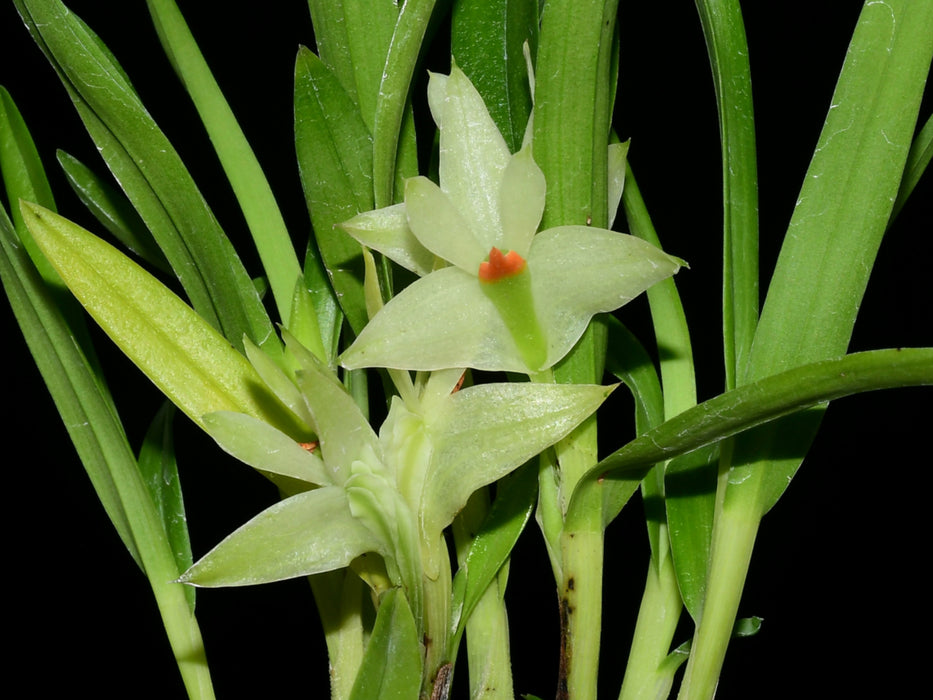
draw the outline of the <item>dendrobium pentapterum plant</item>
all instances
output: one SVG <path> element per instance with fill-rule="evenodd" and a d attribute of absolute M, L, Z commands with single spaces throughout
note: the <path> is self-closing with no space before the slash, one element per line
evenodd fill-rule
<path fill-rule="evenodd" d="M 144 372 L 224 449 L 272 479 L 284 498 L 232 533 L 177 580 L 199 586 L 247 585 L 349 569 L 370 586 L 378 612 L 372 637 L 381 626 L 406 635 L 405 648 L 413 650 L 412 667 L 428 687 L 444 665 L 453 661 L 470 607 L 465 590 L 482 595 L 490 580 L 454 585 L 444 532 L 478 489 L 498 481 L 569 434 L 598 408 L 614 387 L 542 381 L 480 384 L 461 388 L 465 368 L 522 372 L 535 377 L 566 355 L 595 313 L 613 310 L 678 269 L 682 262 L 631 236 L 583 226 L 558 227 L 535 234 L 544 208 L 545 181 L 527 145 L 512 156 L 467 76 L 455 68 L 449 77 L 433 75 L 428 97 L 441 133 L 440 188 L 421 176 L 406 182 L 405 203 L 358 216 L 344 226 L 362 242 L 423 276 L 382 307 L 370 254 L 366 250 L 368 303 L 373 318 L 340 360 L 346 368 L 386 367 L 397 390 L 378 435 L 325 356 L 316 355 L 285 330 L 285 349 L 271 354 L 244 337 L 246 360 L 202 317 L 119 251 L 76 225 L 37 205 L 24 205 L 24 216 L 35 239 L 79 300 Z M 488 569 L 494 577 L 502 562 Z"/>
<path fill-rule="evenodd" d="M 440 187 L 423 176 L 407 180 L 403 203 L 359 215 L 342 225 L 349 235 L 423 277 L 399 293 L 374 317 L 340 359 L 347 368 L 373 367 L 424 370 L 458 367 L 519 372 L 533 375 L 552 366 L 569 352 L 595 314 L 615 310 L 657 282 L 674 274 L 685 263 L 639 238 L 589 226 L 560 226 L 537 233 L 545 204 L 545 178 L 532 156 L 529 138 L 521 150 L 512 155 L 474 86 L 462 71 L 453 66 L 450 76 L 431 74 L 428 92 L 429 104 L 440 133 Z M 610 221 L 618 205 L 624 173 L 624 146 L 616 145 L 614 192 L 610 193 Z"/>

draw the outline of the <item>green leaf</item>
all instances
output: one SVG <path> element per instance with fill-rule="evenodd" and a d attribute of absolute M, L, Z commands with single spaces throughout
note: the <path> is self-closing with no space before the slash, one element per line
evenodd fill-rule
<path fill-rule="evenodd" d="M 421 646 L 412 612 L 404 593 L 397 589 L 391 589 L 382 596 L 375 624 L 349 700 L 417 700 L 422 686 L 422 663 Z"/>
<path fill-rule="evenodd" d="M 296 437 L 303 437 L 307 432 L 264 387 L 259 376 L 247 360 L 201 317 L 157 280 L 116 249 L 70 221 L 36 205 L 23 203 L 24 218 L 38 244 L 78 299 L 117 345 L 178 407 L 200 425 L 204 414 L 222 410 L 245 413 L 265 421 Z"/>
<path fill-rule="evenodd" d="M 933 348 L 905 348 L 864 352 L 802 366 L 722 394 L 680 414 L 634 440 L 605 458 L 588 472 L 579 489 L 599 488 L 599 480 L 619 479 L 633 484 L 634 489 L 651 465 L 697 449 L 762 424 L 850 394 L 887 388 L 933 384 Z M 575 511 L 579 496 L 575 491 L 567 520 L 584 515 Z"/>
<path fill-rule="evenodd" d="M 738 638 L 754 636 L 760 631 L 762 625 L 763 619 L 759 617 L 750 617 L 738 619 L 733 629 L 733 636 Z"/>
<path fill-rule="evenodd" d="M 306 250 L 304 270 L 304 281 L 312 302 L 321 337 L 321 342 L 326 351 L 327 363 L 336 367 L 336 358 L 339 352 L 340 331 L 343 324 L 344 316 L 324 266 L 314 238 L 310 236 Z"/>
<path fill-rule="evenodd" d="M 907 200 L 933 158 L 933 115 L 931 115 L 917 135 L 913 142 L 909 151 L 904 173 L 891 216 L 892 220 L 896 217 Z"/>
<path fill-rule="evenodd" d="M 148 0 L 147 4 L 163 48 L 196 107 L 236 197 L 251 232 L 283 324 L 289 328 L 295 285 L 302 275 L 289 233 L 268 182 L 247 140 L 214 78 L 174 0 Z"/>
<path fill-rule="evenodd" d="M 378 92 L 373 130 L 373 190 L 375 207 L 380 208 L 396 203 L 395 190 L 399 177 L 408 177 L 418 174 L 413 112 L 409 102 L 411 83 L 424 38 L 435 7 L 435 0 L 409 0 L 400 5 L 398 17 L 386 57 Z"/>
<path fill-rule="evenodd" d="M 159 244 L 196 310 L 238 347 L 245 335 L 274 353 L 277 339 L 253 283 L 174 148 L 156 125 L 112 54 L 80 19 L 57 0 L 16 0 L 16 6 L 32 35 L 59 74 L 88 131 L 108 165 Z"/>
<path fill-rule="evenodd" d="M 5 291 L 27 343 L 98 496 L 117 532 L 137 564 L 142 566 L 140 554 L 132 534 L 129 517 L 124 508 L 116 481 L 120 475 L 130 475 L 136 473 L 136 463 L 122 425 L 117 418 L 111 400 L 76 343 L 72 333 L 53 297 L 21 245 L 4 210 L 0 208 L 0 241 L 3 253 L 0 257 L 0 270 Z"/>
<path fill-rule="evenodd" d="M 16 105 L 7 90 L 0 85 L 0 167 L 9 205 L 9 212 L 16 230 L 45 282 L 53 287 L 62 288 L 62 283 L 28 235 L 23 235 L 25 228 L 18 204 L 19 199 L 36 202 L 50 209 L 55 210 L 54 198 L 32 137 Z"/>
<path fill-rule="evenodd" d="M 295 71 L 295 130 L 296 148 L 303 189 L 315 232 L 318 249 L 344 313 L 354 332 L 358 334 L 368 320 L 363 293 L 363 262 L 359 243 L 334 226 L 373 208 L 372 189 L 372 152 L 371 137 L 361 118 L 359 110 L 345 91 L 336 75 L 309 50 L 302 46 L 297 57 Z"/>
<path fill-rule="evenodd" d="M 538 19 L 538 0 L 467 0 L 454 3 L 451 21 L 451 53 L 457 65 L 470 79 L 488 107 L 493 120 L 505 139 L 510 151 L 515 153 L 521 147 L 532 104 L 527 68 L 522 46 L 527 40 L 533 56 L 537 47 Z"/>
<path fill-rule="evenodd" d="M 699 0 L 697 5 L 707 45 L 717 99 L 722 157 L 724 231 L 723 244 L 723 331 L 727 389 L 733 388 L 747 361 L 758 318 L 758 208 L 755 130 L 748 48 L 739 0 Z"/>
<path fill-rule="evenodd" d="M 166 401 L 156 414 L 144 438 L 138 460 L 139 470 L 148 487 L 150 496 L 155 505 L 168 538 L 168 543 L 174 556 L 178 571 L 184 571 L 192 565 L 193 559 L 177 462 L 175 458 L 173 430 L 172 424 L 175 413 L 174 407 Z M 186 588 L 186 593 L 192 612 L 195 604 L 195 592 L 193 588 Z"/>
<path fill-rule="evenodd" d="M 0 276 L 28 344 L 93 485 L 118 533 L 137 563 L 148 577 L 183 679 L 192 698 L 213 698 L 213 693 L 199 628 L 193 615 L 189 597 L 170 581 L 179 571 L 162 522 L 138 469 L 124 432 L 110 401 L 52 300 L 50 294 L 19 244 L 4 210 L 0 209 Z"/>
<path fill-rule="evenodd" d="M 519 469 L 497 482 L 496 498 L 478 530 L 474 533 L 468 550 L 461 562 L 452 584 L 453 597 L 450 658 L 454 658 L 456 650 L 467 621 L 478 602 L 507 561 L 515 544 L 533 512 L 537 494 L 537 470 L 535 464 L 530 464 Z"/>
<path fill-rule="evenodd" d="M 610 81 L 612 69 L 612 50 L 617 2 L 580 2 L 576 0 L 553 0 L 543 5 L 540 20 L 540 35 L 537 54 L 534 119 L 534 154 L 550 184 L 542 227 L 591 224 L 601 228 L 607 224 L 607 151 L 612 107 Z"/>
<path fill-rule="evenodd" d="M 355 73 L 350 51 L 350 46 L 344 9 L 345 0 L 307 0 L 313 25 L 315 43 L 320 57 L 325 66 L 335 74 L 343 88 L 354 104 L 358 104 Z"/>
<path fill-rule="evenodd" d="M 54 211 L 55 205 L 44 169 L 29 131 L 14 102 L 4 88 L 0 87 L 0 171 L 11 208 L 11 214 L 20 243 L 25 247 L 34 265 L 53 296 L 55 305 L 75 336 L 74 340 L 80 347 L 91 369 L 96 376 L 102 377 L 102 372 L 87 328 L 85 315 L 66 288 L 62 280 L 39 249 L 24 223 L 19 204 L 20 199 L 36 202 Z M 101 378 L 99 384 L 102 399 L 111 401 L 109 389 Z"/>
<path fill-rule="evenodd" d="M 624 325 L 611 315 L 603 315 L 599 320 L 608 328 L 606 369 L 625 384 L 631 392 L 635 403 L 635 432 L 640 435 L 661 424 L 664 417 L 663 401 L 660 383 L 652 361 L 640 342 Z M 603 523 L 605 528 L 615 518 L 627 502 L 634 491 L 627 488 L 628 484 L 611 482 L 605 485 L 604 494 Z M 659 553 L 659 523 L 655 520 L 648 520 L 649 536 L 652 552 Z"/>
<path fill-rule="evenodd" d="M 662 281 L 648 289 L 647 293 L 657 345 L 666 349 L 659 361 L 662 384 L 664 388 L 664 414 L 667 419 L 696 405 L 696 384 L 691 339 L 682 303 L 674 279 Z M 631 168 L 627 163 L 623 199 L 624 210 L 632 235 L 660 247 L 660 243 Z"/>
<path fill-rule="evenodd" d="M 747 367 L 741 381 L 753 381 L 802 364 L 837 356 L 845 352 L 879 245 L 888 224 L 915 129 L 920 102 L 933 54 L 933 4 L 898 1 L 885 3 L 866 3 L 856 27 L 822 132 L 798 199 L 767 295 Z M 768 511 L 786 489 L 814 435 L 817 423 L 812 421 L 808 430 L 793 430 L 780 424 L 740 439 L 736 445 L 731 489 L 756 491 L 762 514 Z M 768 465 L 758 460 L 775 458 Z M 774 457 L 778 448 L 783 458 Z"/>
<path fill-rule="evenodd" d="M 399 4 L 393 0 L 342 0 L 350 59 L 353 70 L 360 113 L 369 131 L 373 132 L 378 97 L 386 65 L 386 59 L 399 15 Z"/>
<path fill-rule="evenodd" d="M 82 202 L 102 225 L 127 248 L 144 260 L 164 272 L 169 272 L 171 268 L 165 257 L 142 220 L 124 194 L 99 177 L 89 168 L 68 153 L 60 150 L 57 154 L 58 160 L 72 188 Z"/>
<path fill-rule="evenodd" d="M 716 489 L 719 459 L 719 445 L 715 443 L 671 460 L 664 473 L 664 506 L 674 567 L 681 596 L 687 609 L 696 622 L 700 619 L 706 590 L 715 509 Z"/>
<path fill-rule="evenodd" d="M 270 507 L 229 535 L 180 577 L 178 581 L 201 587 L 216 587 L 252 585 L 311 575 L 345 567 L 355 558 L 367 552 L 381 552 L 382 541 L 350 513 L 346 494 L 341 487 L 327 486 L 290 497 Z"/>

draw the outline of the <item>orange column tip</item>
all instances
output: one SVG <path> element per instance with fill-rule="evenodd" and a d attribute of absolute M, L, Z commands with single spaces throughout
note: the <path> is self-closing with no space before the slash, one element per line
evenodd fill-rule
<path fill-rule="evenodd" d="M 478 276 L 482 282 L 492 282 L 521 273 L 525 268 L 525 260 L 514 250 L 504 254 L 496 247 L 493 247 L 490 252 L 488 261 L 480 263 Z"/>

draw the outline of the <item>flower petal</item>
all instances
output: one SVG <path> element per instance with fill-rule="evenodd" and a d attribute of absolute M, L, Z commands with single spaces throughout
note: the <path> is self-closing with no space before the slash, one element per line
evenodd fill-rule
<path fill-rule="evenodd" d="M 180 577 L 180 582 L 207 587 L 251 585 L 316 574 L 348 566 L 353 559 L 366 552 L 385 552 L 385 546 L 377 536 L 351 514 L 346 494 L 341 487 L 327 486 L 290 497 L 270 507 L 229 535 Z"/>
<path fill-rule="evenodd" d="M 405 182 L 405 206 L 411 231 L 424 247 L 433 253 L 475 276 L 481 263 L 489 252 L 478 241 L 462 212 L 458 211 L 446 194 L 435 184 L 425 177 L 414 177 Z"/>
<path fill-rule="evenodd" d="M 249 415 L 227 411 L 209 413 L 203 417 L 204 428 L 224 450 L 246 464 L 261 471 L 293 478 L 311 484 L 323 485 L 331 483 L 331 479 L 320 456 L 305 449 L 294 440 L 272 426 Z"/>
<path fill-rule="evenodd" d="M 499 198 L 500 210 L 503 232 L 500 248 L 517 252 L 523 258 L 527 258 L 531 243 L 540 223 L 545 204 L 545 181 L 543 173 L 533 159 L 530 147 L 526 146 L 512 157 L 504 172 Z"/>
<path fill-rule="evenodd" d="M 422 498 L 422 516 L 426 532 L 439 531 L 451 522 L 473 492 L 505 475 L 562 438 L 597 409 L 614 388 L 594 385 L 499 383 L 474 386 L 451 395 L 428 419 L 428 429 L 433 436 L 435 450 Z"/>
<path fill-rule="evenodd" d="M 351 369 L 365 367 L 388 367 L 413 370 L 433 370 L 460 367 L 472 367 L 477 369 L 527 372 L 519 351 L 494 305 L 483 293 L 476 278 L 455 267 L 449 267 L 437 271 L 415 282 L 395 297 L 374 317 L 340 359 L 342 365 Z"/>
<path fill-rule="evenodd" d="M 534 239 L 528 262 L 532 277 L 532 287 L 535 304 L 549 344 L 548 364 L 553 364 L 567 353 L 581 336 L 591 317 L 597 313 L 611 311 L 623 305 L 657 282 L 673 275 L 683 265 L 683 261 L 634 236 L 583 226 L 563 226 L 541 232 Z"/>
<path fill-rule="evenodd" d="M 297 381 L 314 421 L 325 465 L 332 477 L 332 483 L 343 485 L 350 475 L 354 461 L 370 459 L 373 455 L 377 461 L 381 456 L 381 447 L 374 431 L 356 403 L 333 373 L 321 365 L 318 359 L 287 333 L 283 333 L 287 348 L 297 360 L 302 368 L 297 374 Z"/>
<path fill-rule="evenodd" d="M 338 226 L 364 246 L 378 251 L 403 267 L 421 276 L 431 273 L 435 263 L 435 255 L 422 245 L 409 228 L 408 220 L 405 204 L 398 204 L 384 208 L 363 213 Z"/>
<path fill-rule="evenodd" d="M 464 73 L 454 65 L 446 81 L 432 74 L 429 86 L 429 99 L 434 117 L 440 131 L 440 185 L 460 212 L 470 220 L 474 233 L 487 251 L 494 245 L 498 245 L 502 230 L 499 214 L 499 195 L 503 174 L 510 157 L 507 145 L 491 118 L 481 97 Z"/>

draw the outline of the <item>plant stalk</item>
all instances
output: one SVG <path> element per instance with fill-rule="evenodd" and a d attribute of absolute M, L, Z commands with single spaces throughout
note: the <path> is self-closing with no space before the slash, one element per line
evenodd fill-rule
<path fill-rule="evenodd" d="M 714 525 L 706 595 L 702 612 L 695 634 L 683 682 L 677 700 L 710 700 L 714 697 L 726 651 L 731 637 L 760 521 L 760 512 L 754 499 L 741 499 L 724 505 Z"/>

